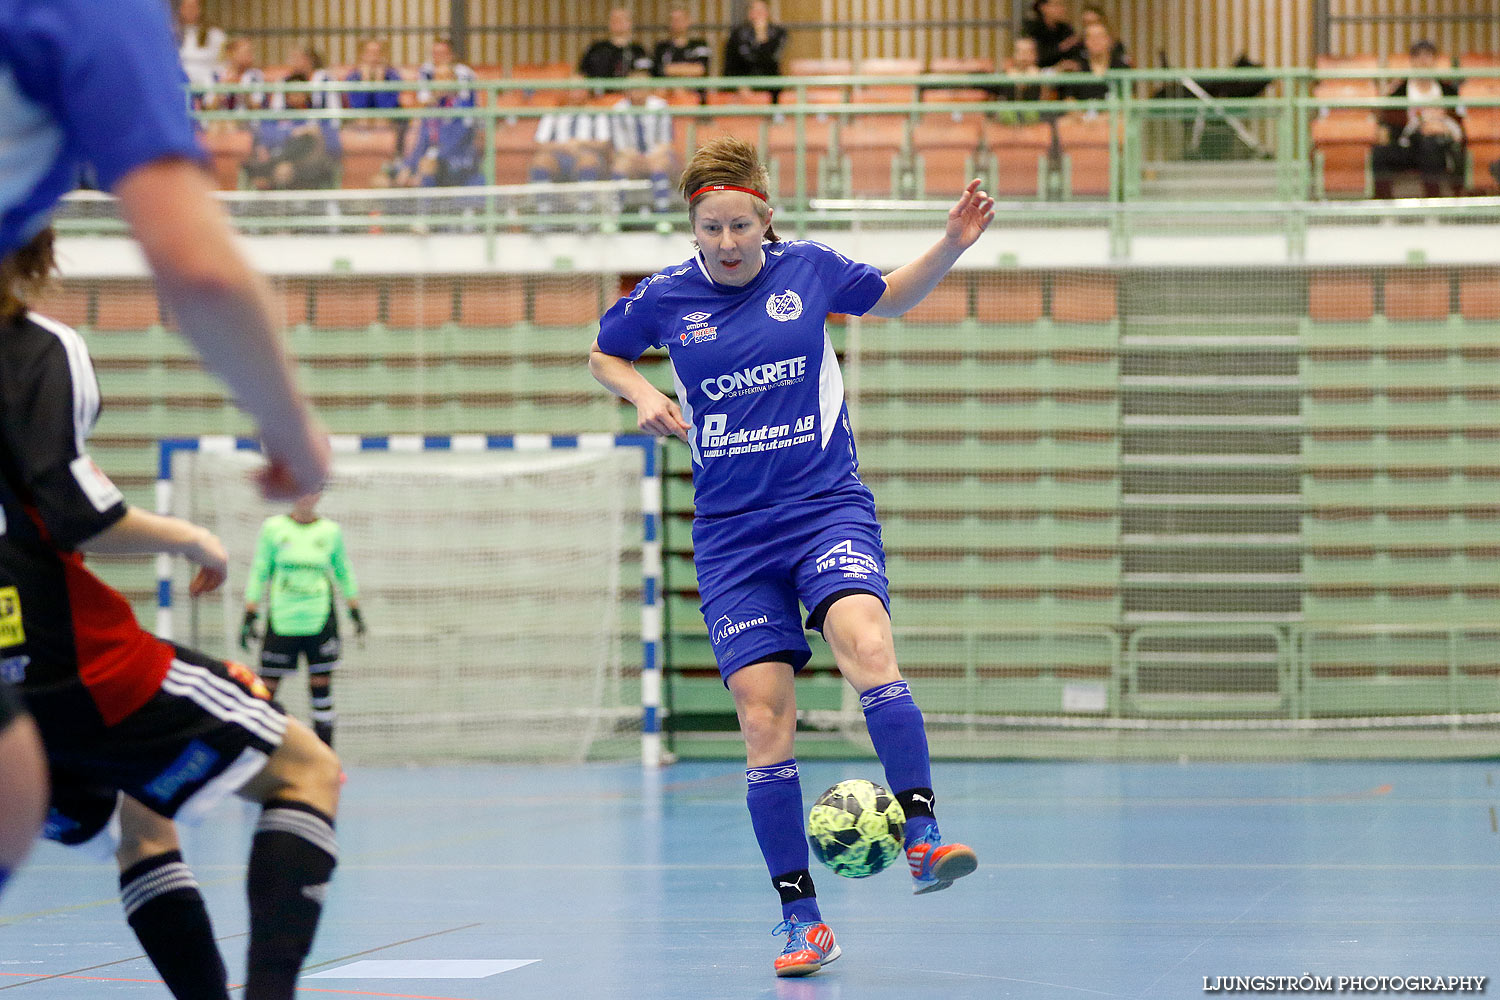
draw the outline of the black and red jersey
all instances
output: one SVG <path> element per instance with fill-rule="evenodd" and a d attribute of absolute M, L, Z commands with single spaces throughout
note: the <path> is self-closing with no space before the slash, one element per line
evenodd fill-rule
<path fill-rule="evenodd" d="M 72 328 L 32 312 L 0 324 L 0 680 L 20 685 L 30 701 L 65 702 L 87 711 L 79 723 L 94 715 L 96 722 L 112 726 L 144 704 L 159 688 L 173 657 L 173 647 L 141 629 L 124 597 L 89 571 L 76 547 L 126 516 L 125 498 L 86 453 L 86 440 L 100 412 L 100 392 L 84 340 Z"/>

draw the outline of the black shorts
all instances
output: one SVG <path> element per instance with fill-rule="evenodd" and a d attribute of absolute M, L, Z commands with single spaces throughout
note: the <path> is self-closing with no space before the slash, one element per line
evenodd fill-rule
<path fill-rule="evenodd" d="M 52 782 L 52 805 L 43 834 L 68 845 L 87 842 L 104 828 L 114 813 L 118 792 L 124 792 L 164 817 L 192 823 L 258 773 L 283 739 L 287 722 L 283 711 L 266 697 L 264 685 L 243 665 L 221 661 L 180 646 L 160 689 L 143 706 L 115 725 L 98 728 L 68 725 L 69 719 L 53 719 L 46 698 L 29 701 L 43 731 Z"/>
<path fill-rule="evenodd" d="M 331 613 L 322 630 L 315 634 L 299 636 L 280 635 L 270 626 L 268 615 L 267 629 L 260 656 L 260 673 L 264 676 L 280 677 L 293 674 L 297 671 L 299 656 L 307 660 L 309 674 L 329 673 L 339 665 L 341 644 L 335 615 Z"/>
<path fill-rule="evenodd" d="M 13 720 L 25 713 L 19 697 L 9 684 L 0 680 L 0 732 L 5 731 Z"/>

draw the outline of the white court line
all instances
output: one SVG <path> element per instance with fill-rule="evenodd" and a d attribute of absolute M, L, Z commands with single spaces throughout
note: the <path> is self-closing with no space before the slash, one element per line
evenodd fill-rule
<path fill-rule="evenodd" d="M 537 959 L 509 960 L 476 960 L 452 959 L 448 960 L 363 960 L 302 977 L 307 978 L 368 979 L 479 979 L 514 970 L 541 961 Z"/>

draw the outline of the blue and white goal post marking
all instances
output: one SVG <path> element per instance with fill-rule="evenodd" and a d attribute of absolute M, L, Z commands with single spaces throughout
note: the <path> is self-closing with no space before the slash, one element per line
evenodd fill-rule
<path fill-rule="evenodd" d="M 636 448 L 641 452 L 642 470 L 641 493 L 642 523 L 641 695 L 642 765 L 651 769 L 660 766 L 663 758 L 662 707 L 663 594 L 661 445 L 657 438 L 642 434 L 514 435 L 458 434 L 450 435 L 392 435 L 370 436 L 334 435 L 330 438 L 334 455 L 378 451 L 414 453 L 426 451 L 464 452 Z M 260 450 L 258 440 L 219 435 L 160 440 L 156 500 L 157 513 L 171 515 L 173 500 L 172 458 L 179 451 L 223 452 Z M 157 589 L 156 633 L 170 639 L 173 631 L 172 557 L 163 555 L 156 559 Z"/>

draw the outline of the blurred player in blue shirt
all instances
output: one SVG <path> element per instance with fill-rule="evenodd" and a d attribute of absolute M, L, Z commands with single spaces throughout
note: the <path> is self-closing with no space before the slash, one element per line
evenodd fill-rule
<path fill-rule="evenodd" d="M 766 171 L 752 145 L 724 136 L 696 149 L 681 180 L 698 249 L 689 260 L 650 276 L 606 312 L 589 363 L 596 380 L 636 405 L 640 429 L 685 439 L 692 452 L 696 513 L 693 536 L 702 612 L 721 674 L 735 702 L 747 748 L 747 797 L 752 823 L 781 902 L 787 943 L 773 965 L 778 976 L 804 976 L 839 957 L 840 950 L 820 913 L 810 875 L 794 743 L 796 717 L 794 676 L 811 658 L 803 627 L 823 633 L 841 673 L 860 695 L 872 741 L 886 771 L 887 783 L 907 813 L 906 852 L 918 894 L 945 888 L 978 865 L 971 848 L 942 842 L 934 816 L 929 757 L 922 716 L 896 666 L 884 557 L 873 497 L 860 480 L 838 364 L 824 324 L 828 312 L 899 316 L 922 300 L 993 220 L 993 202 L 973 180 L 950 211 L 943 238 L 915 260 L 887 275 L 812 241 L 781 241 L 772 229 Z M 667 348 L 677 389 L 675 402 L 653 387 L 632 364 L 651 347 Z"/>
<path fill-rule="evenodd" d="M 159 292 L 188 339 L 258 423 L 268 462 L 257 477 L 268 498 L 288 499 L 319 489 L 329 472 L 329 445 L 292 377 L 267 284 L 251 270 L 216 199 L 189 119 L 182 75 L 163 5 L 157 0 L 124 0 L 106 5 L 77 0 L 0 0 L 0 249 L 8 276 L 32 274 L 22 253 L 35 253 L 55 205 L 88 166 L 100 187 L 113 193 L 157 280 Z M 310 894 L 332 870 L 330 817 L 338 799 L 338 760 L 311 734 L 291 728 L 258 772 L 240 767 L 244 794 L 266 804 L 251 856 L 251 973 L 245 996 L 268 1000 L 291 996 L 321 906 Z M 118 727 L 145 725 L 135 711 L 114 722 L 77 700 L 52 698 L 28 686 L 28 678 L 60 668 L 50 648 L 34 643 L 22 627 L 36 616 L 58 615 L 58 607 L 38 607 L 26 595 L 57 589 L 31 569 L 19 524 L 12 524 L 0 574 L 0 645 L 4 647 L 0 717 L 0 882 L 34 825 L 37 784 L 30 775 L 28 725 L 17 721 L 10 685 L 18 685 L 46 738 L 48 758 L 58 767 L 53 740 L 92 740 L 83 756 L 72 758 L 60 791 L 94 780 L 97 789 L 119 788 L 121 769 L 143 763 L 128 756 L 150 740 L 143 731 L 126 738 Z M 18 405 L 51 398 L 25 379 L 68 370 L 77 399 L 98 393 L 86 364 L 55 364 L 64 350 L 77 354 L 76 334 L 22 312 L 15 318 L 48 365 L 12 369 L 8 386 Z M 71 478 L 101 513 L 113 489 L 87 462 L 73 462 L 34 481 L 8 473 L 3 485 L 9 510 L 24 510 L 33 494 Z M 114 616 L 115 606 L 80 598 L 71 608 L 74 629 L 105 637 L 89 656 L 149 647 L 133 621 Z M 200 775 L 173 774 L 174 787 L 187 793 L 221 770 L 224 762 L 201 761 Z M 106 675 L 127 680 L 148 667 L 131 654 L 109 661 Z M 70 814 L 53 809 L 58 835 L 89 833 Z M 155 753 L 184 741 L 182 732 L 155 728 Z M 83 440 L 86 406 L 73 407 L 74 432 L 56 440 Z M 71 567 L 77 554 L 55 543 L 56 554 Z M 69 570 L 68 587 L 84 580 Z"/>

